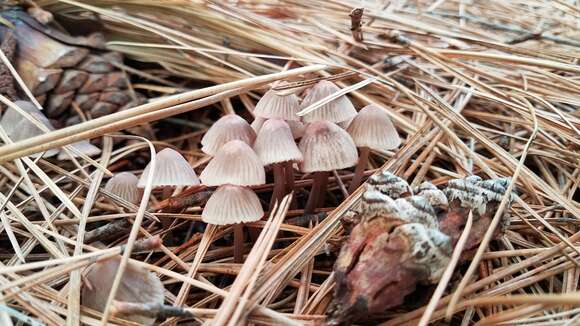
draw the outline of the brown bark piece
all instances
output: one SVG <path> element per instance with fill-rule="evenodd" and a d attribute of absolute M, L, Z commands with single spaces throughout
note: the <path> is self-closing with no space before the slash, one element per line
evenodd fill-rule
<path fill-rule="evenodd" d="M 16 91 L 13 77 L 10 71 L 7 66 L 0 62 L 0 93 L 4 94 L 12 100 L 16 99 Z M 12 62 L 15 54 L 16 46 L 16 41 L 13 33 L 6 28 L 2 28 L 1 41 L 0 47 L 8 59 Z"/>

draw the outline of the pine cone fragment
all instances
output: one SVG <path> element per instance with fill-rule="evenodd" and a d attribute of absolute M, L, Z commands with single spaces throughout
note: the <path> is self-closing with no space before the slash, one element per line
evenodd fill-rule
<path fill-rule="evenodd" d="M 511 181 L 507 178 L 483 180 L 476 175 L 451 181 L 443 192 L 430 183 L 425 182 L 412 191 L 405 181 L 387 172 L 383 172 L 377 176 L 372 176 L 366 184 L 359 210 L 348 211 L 342 222 L 346 230 L 351 232 L 340 253 L 335 265 L 336 283 L 334 298 L 329 311 L 329 325 L 348 325 L 360 318 L 379 313 L 402 304 L 406 296 L 413 292 L 418 284 L 432 284 L 438 282 L 449 261 L 452 251 L 463 230 L 470 210 L 473 211 L 474 222 L 463 255 L 479 245 Z M 497 236 L 504 228 L 495 231 Z"/>
<path fill-rule="evenodd" d="M 394 199 L 385 194 L 408 195 L 412 193 L 407 183 L 403 180 L 389 173 L 383 173 L 366 186 L 361 202 L 360 221 L 353 229 L 338 258 L 335 266 L 336 284 L 334 299 L 330 312 L 329 325 L 348 325 L 360 317 L 370 314 L 380 313 L 389 308 L 397 306 L 403 303 L 405 296 L 413 292 L 417 284 L 436 282 L 440 277 L 451 256 L 451 242 L 448 236 L 439 231 L 435 211 L 429 202 L 428 197 L 412 196 Z"/>
<path fill-rule="evenodd" d="M 509 178 L 504 178 L 484 180 L 476 176 L 472 176 L 462 179 L 450 180 L 447 187 L 444 191 L 449 203 L 449 208 L 446 213 L 440 215 L 440 227 L 442 231 L 450 236 L 454 247 L 456 244 L 465 226 L 470 209 L 473 215 L 473 225 L 469 236 L 464 248 L 464 255 L 470 251 L 477 248 L 487 230 L 508 187 L 510 180 Z M 503 217 L 501 227 L 495 230 L 494 238 L 500 235 L 506 228 L 509 220 Z"/>

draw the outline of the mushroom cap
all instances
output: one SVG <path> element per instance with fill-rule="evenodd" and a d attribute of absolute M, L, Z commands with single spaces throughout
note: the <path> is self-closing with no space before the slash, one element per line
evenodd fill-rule
<path fill-rule="evenodd" d="M 198 185 L 200 182 L 194 170 L 181 154 L 174 150 L 169 148 L 165 148 L 156 154 L 156 168 L 152 183 L 153 187 L 178 186 L 187 186 Z M 151 162 L 145 168 L 138 183 L 138 188 L 144 188 L 146 184 L 147 178 L 151 168 Z"/>
<path fill-rule="evenodd" d="M 91 144 L 88 140 L 84 140 L 70 145 L 71 146 L 80 152 L 90 157 L 91 156 L 97 155 L 101 153 L 101 150 L 97 147 Z M 57 158 L 59 160 L 71 160 L 70 155 L 63 149 L 62 151 L 61 149 Z M 72 151 L 69 152 L 75 157 L 79 157 L 79 155 Z"/>
<path fill-rule="evenodd" d="M 265 183 L 265 171 L 262 162 L 250 146 L 244 142 L 239 140 L 233 140 L 223 145 L 203 171 L 200 176 L 202 183 L 208 186 L 218 186 L 226 184 L 245 186 L 259 185 Z"/>
<path fill-rule="evenodd" d="M 263 124 L 267 119 L 265 118 L 259 117 L 257 115 L 251 124 L 251 126 L 257 135 Z"/>
<path fill-rule="evenodd" d="M 302 172 L 308 172 L 329 171 L 347 168 L 356 165 L 358 157 L 356 146 L 347 132 L 333 123 L 326 121 L 317 121 L 307 125 L 304 135 L 299 143 L 299 147 L 304 157 L 301 167 Z"/>
<path fill-rule="evenodd" d="M 288 120 L 298 121 L 299 117 L 295 114 L 299 111 L 299 100 L 298 96 L 294 94 L 286 95 L 279 95 L 273 90 L 268 90 L 258 102 L 253 112 L 258 117 L 267 118 L 265 119 L 278 118 Z"/>
<path fill-rule="evenodd" d="M 4 129 L 12 141 L 19 141 L 44 134 L 45 132 L 38 127 L 32 122 L 13 109 L 9 108 L 0 119 L 0 124 Z M 15 104 L 35 118 L 47 128 L 51 131 L 56 129 L 52 125 L 47 117 L 31 103 L 26 101 L 15 101 Z M 51 149 L 46 151 L 43 157 L 50 157 L 59 153 L 59 149 Z M 31 157 L 38 157 L 39 153 L 31 155 Z"/>
<path fill-rule="evenodd" d="M 302 137 L 304 133 L 305 127 L 303 123 L 299 121 L 291 120 L 285 120 L 286 124 L 287 123 L 290 128 L 292 135 L 294 139 L 298 139 Z M 252 123 L 251 125 L 257 134 L 258 133 L 262 127 L 262 126 L 267 119 L 259 117 L 256 117 Z"/>
<path fill-rule="evenodd" d="M 302 122 L 298 121 L 294 121 L 288 120 L 285 122 L 287 122 L 289 126 L 292 133 L 293 139 L 297 139 L 301 138 L 304 134 L 305 129 L 305 125 Z"/>
<path fill-rule="evenodd" d="M 137 303 L 164 304 L 164 286 L 156 275 L 129 261 L 124 272 L 116 295 L 115 300 Z M 103 312 L 118 268 L 120 263 L 121 256 L 116 256 L 93 264 L 87 268 L 86 278 L 91 286 L 84 285 L 82 288 L 81 300 L 83 305 L 92 309 Z M 155 318 L 138 315 L 127 315 L 122 318 L 137 322 L 142 325 L 153 325 Z"/>
<path fill-rule="evenodd" d="M 202 213 L 202 220 L 207 223 L 219 225 L 225 225 L 246 222 L 252 222 L 261 219 L 264 214 L 264 212 L 258 197 L 252 190 L 244 187 L 232 185 L 225 185 L 219 187 L 212 195 L 207 202 Z"/>
<path fill-rule="evenodd" d="M 344 95 L 332 101 L 303 116 L 303 121 L 308 122 L 318 121 L 322 120 L 336 123 L 348 120 L 357 115 L 357 111 L 346 95 Z M 328 96 L 341 90 L 337 85 L 332 82 L 326 80 L 322 80 L 314 85 L 305 97 L 300 108 L 303 109 Z"/>
<path fill-rule="evenodd" d="M 241 140 L 251 146 L 256 138 L 256 133 L 247 121 L 241 117 L 235 114 L 230 114 L 222 117 L 211 126 L 203 137 L 201 141 L 202 146 L 201 150 L 205 153 L 214 156 L 221 147 L 226 143 L 232 140 Z"/>
<path fill-rule="evenodd" d="M 368 147 L 375 150 L 388 150 L 396 148 L 401 144 L 401 140 L 394 126 L 385 110 L 375 105 L 371 104 L 363 108 L 348 126 L 347 130 L 353 139 L 357 147 Z"/>
<path fill-rule="evenodd" d="M 294 141 L 290 127 L 283 119 L 269 119 L 264 123 L 257 136 L 254 146 L 254 150 L 264 165 L 290 161 L 302 161 L 302 154 Z"/>
<path fill-rule="evenodd" d="M 118 196 L 134 204 L 138 203 L 141 199 L 141 195 L 140 191 L 137 186 L 139 180 L 133 173 L 127 172 L 122 172 L 116 174 L 106 182 L 104 189 L 109 192 Z"/>
<path fill-rule="evenodd" d="M 10 134 L 15 128 L 18 123 L 26 119 L 22 115 L 12 108 L 8 107 L 1 120 L 0 119 L 0 124 L 5 130 L 7 134 Z M 40 112 L 31 102 L 19 100 L 14 102 L 16 105 L 26 112 L 31 114 Z M 48 127 L 52 129 L 52 126 Z"/>

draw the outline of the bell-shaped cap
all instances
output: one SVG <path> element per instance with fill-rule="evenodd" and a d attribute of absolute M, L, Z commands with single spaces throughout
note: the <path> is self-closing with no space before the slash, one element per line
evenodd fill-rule
<path fill-rule="evenodd" d="M 268 90 L 258 102 L 253 112 L 258 117 L 267 118 L 265 119 L 278 118 L 288 120 L 298 121 L 299 117 L 295 114 L 299 111 L 299 98 L 295 94 L 285 95 L 279 95 L 273 90 Z"/>
<path fill-rule="evenodd" d="M 353 139 L 357 147 L 367 147 L 372 149 L 381 151 L 395 149 L 401 144 L 401 140 L 394 126 L 385 110 L 375 105 L 371 104 L 363 108 L 348 126 L 347 130 Z"/>
<path fill-rule="evenodd" d="M 251 222 L 261 219 L 264 214 L 264 212 L 258 197 L 252 190 L 244 187 L 232 185 L 225 185 L 218 188 L 212 195 L 207 202 L 202 213 L 202 220 L 207 223 L 211 224 L 222 225 Z"/>
<path fill-rule="evenodd" d="M 257 136 L 254 146 L 254 150 L 264 165 L 290 161 L 302 161 L 302 154 L 294 141 L 289 125 L 283 119 L 269 119 L 264 123 Z"/>
<path fill-rule="evenodd" d="M 233 140 L 222 146 L 222 147 L 208 164 L 200 176 L 202 183 L 208 186 L 218 186 L 226 184 L 245 186 L 259 185 L 265 183 L 265 172 L 262 161 L 258 157 L 251 147 L 244 142 L 239 140 Z"/>
<path fill-rule="evenodd" d="M 2 117 L 0 123 L 11 140 L 15 142 L 44 134 L 45 132 L 42 130 L 35 124 L 12 108 L 8 108 Z M 26 101 L 16 101 L 15 104 L 31 115 L 34 118 L 43 125 L 50 131 L 56 130 L 54 128 L 46 116 L 31 103 Z M 58 154 L 59 150 L 57 149 L 51 149 L 46 151 L 43 157 L 50 157 Z M 37 157 L 39 154 L 35 154 L 31 157 Z"/>
<path fill-rule="evenodd" d="M 335 124 L 327 121 L 317 121 L 307 125 L 304 135 L 299 144 L 299 148 L 303 154 L 303 161 L 301 165 L 301 170 L 306 173 L 310 172 L 329 171 L 347 168 L 356 165 L 358 158 L 357 150 L 353 141 L 346 131 L 339 127 Z"/>
<path fill-rule="evenodd" d="M 107 191 L 124 199 L 131 203 L 135 204 L 139 202 L 141 198 L 141 193 L 137 185 L 139 180 L 133 173 L 127 172 L 123 172 L 116 174 L 110 179 L 106 182 L 104 189 Z"/>
<path fill-rule="evenodd" d="M 290 128 L 292 135 L 294 139 L 298 139 L 302 137 L 304 133 L 305 127 L 303 123 L 299 121 L 291 120 L 285 120 L 286 124 L 287 123 Z M 262 126 L 267 119 L 259 117 L 256 117 L 252 123 L 251 124 L 252 128 L 254 129 L 256 133 L 260 133 L 259 132 L 262 127 Z"/>
<path fill-rule="evenodd" d="M 4 129 L 9 136 L 18 123 L 25 119 L 21 114 L 12 108 L 8 107 L 1 120 L 0 119 L 0 124 Z M 31 114 L 34 113 L 40 113 L 40 111 L 35 107 L 33 103 L 26 101 L 20 100 L 13 102 L 24 111 Z M 49 128 L 52 128 L 51 124 Z"/>
<path fill-rule="evenodd" d="M 156 275 L 129 261 L 124 272 L 116 295 L 114 300 L 136 303 L 142 303 L 154 305 L 160 305 L 164 303 L 164 286 Z M 86 279 L 89 283 L 83 285 L 81 297 L 82 305 L 100 312 L 104 311 L 111 288 L 118 268 L 120 263 L 121 256 L 116 256 L 105 260 L 97 262 L 88 267 L 86 275 Z M 153 325 L 155 318 L 138 315 L 127 315 L 122 318 L 130 320 L 142 325 Z"/>
<path fill-rule="evenodd" d="M 85 140 L 69 145 L 79 152 L 87 156 L 92 156 L 100 154 L 101 150 L 97 147 L 91 144 L 88 140 Z M 57 159 L 60 160 L 71 160 L 70 156 L 64 149 L 59 152 Z M 69 151 L 75 158 L 80 156 L 73 151 Z"/>
<path fill-rule="evenodd" d="M 285 122 L 287 122 L 289 126 L 292 133 L 293 139 L 297 139 L 301 138 L 304 134 L 305 129 L 305 125 L 302 122 L 298 121 L 294 121 L 288 120 Z"/>
<path fill-rule="evenodd" d="M 241 117 L 235 114 L 230 114 L 224 116 L 215 122 L 209 129 L 204 136 L 201 141 L 202 146 L 201 150 L 205 153 L 214 156 L 224 144 L 232 140 L 240 140 L 252 146 L 257 134 L 247 121 Z"/>
<path fill-rule="evenodd" d="M 189 186 L 198 185 L 200 182 L 194 170 L 181 154 L 174 150 L 169 148 L 165 148 L 156 154 L 155 159 L 156 157 L 155 171 L 152 183 L 153 187 L 178 186 Z M 149 163 L 144 170 L 138 184 L 138 188 L 144 188 L 151 169 L 151 163 Z"/>
<path fill-rule="evenodd" d="M 257 134 L 261 128 L 263 124 L 267 119 L 266 118 L 258 117 L 257 115 L 251 124 L 252 129 L 255 131 L 256 135 Z"/>
<path fill-rule="evenodd" d="M 357 115 L 357 112 L 353 105 L 346 95 L 344 95 L 332 101 L 323 105 L 315 110 L 303 116 L 303 122 L 324 121 L 328 121 L 336 123 L 348 120 Z M 340 89 L 337 85 L 330 81 L 322 80 L 312 87 L 304 99 L 301 105 L 301 109 L 304 109 L 318 101 L 336 92 L 340 91 Z"/>

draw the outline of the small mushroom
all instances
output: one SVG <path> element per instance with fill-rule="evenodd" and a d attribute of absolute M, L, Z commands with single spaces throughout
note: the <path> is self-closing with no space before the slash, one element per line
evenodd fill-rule
<path fill-rule="evenodd" d="M 223 145 L 203 171 L 200 176 L 202 183 L 207 186 L 218 186 L 228 184 L 246 186 L 260 185 L 265 183 L 265 173 L 263 163 L 249 145 L 242 141 L 238 140 L 233 140 Z"/>
<path fill-rule="evenodd" d="M 254 145 L 254 149 L 259 158 L 265 166 L 271 165 L 274 173 L 274 188 L 270 205 L 271 210 L 276 200 L 280 202 L 286 191 L 293 191 L 294 185 L 294 175 L 285 175 L 293 171 L 292 166 L 293 162 L 302 162 L 302 154 L 295 143 L 289 126 L 283 119 L 269 119 L 263 125 L 258 134 Z"/>
<path fill-rule="evenodd" d="M 124 272 L 114 300 L 124 302 L 154 304 L 163 304 L 164 300 L 164 286 L 156 275 L 129 261 Z M 104 311 L 113 282 L 121 260 L 121 256 L 116 256 L 95 263 L 88 267 L 86 273 L 86 283 L 83 284 L 81 298 L 83 305 L 100 312 Z M 123 317 L 129 320 L 144 325 L 153 325 L 155 321 L 154 318 L 138 315 L 129 315 Z"/>
<path fill-rule="evenodd" d="M 279 95 L 273 90 L 268 90 L 261 98 L 258 102 L 253 112 L 258 117 L 267 119 L 278 118 L 290 121 L 299 121 L 300 119 L 296 114 L 299 110 L 299 98 L 295 94 L 285 95 Z"/>
<path fill-rule="evenodd" d="M 221 147 L 226 143 L 232 140 L 240 140 L 251 146 L 256 138 L 256 133 L 254 130 L 246 120 L 235 114 L 230 114 L 224 116 L 215 122 L 208 130 L 203 137 L 201 141 L 202 146 L 201 150 L 206 154 L 214 156 Z"/>
<path fill-rule="evenodd" d="M 349 193 L 354 192 L 360 184 L 365 169 L 368 163 L 368 159 L 370 150 L 384 151 L 396 148 L 400 145 L 401 140 L 394 126 L 385 110 L 375 105 L 371 104 L 360 110 L 360 111 L 348 126 L 347 130 L 360 150 L 359 159 L 354 176 L 349 187 Z"/>
<path fill-rule="evenodd" d="M 91 144 L 88 140 L 84 140 L 70 145 L 72 147 L 77 151 L 87 156 L 94 156 L 100 154 L 101 150 L 97 147 Z M 57 157 L 57 159 L 62 161 L 71 159 L 71 155 L 63 149 L 64 150 L 60 150 L 59 154 Z M 80 157 L 80 155 L 73 151 L 69 151 L 72 156 L 76 158 Z"/>
<path fill-rule="evenodd" d="M 182 186 L 190 186 L 199 185 L 200 182 L 194 170 L 181 154 L 174 150 L 166 147 L 155 155 L 156 161 L 154 174 L 152 184 L 154 188 L 160 188 Z M 138 183 L 138 188 L 144 188 L 146 184 L 148 176 L 151 171 L 151 162 L 145 168 Z"/>
<path fill-rule="evenodd" d="M 263 164 L 256 154 L 249 145 L 242 141 L 238 140 L 232 140 L 223 145 L 206 167 L 200 176 L 204 185 L 211 186 L 221 186 L 225 185 L 240 186 L 249 186 L 265 184 L 265 172 Z M 234 259 L 237 263 L 242 262 L 244 237 L 243 234 L 243 226 L 237 223 L 234 227 Z M 222 201 L 218 202 L 215 198 L 210 204 L 211 197 L 205 205 L 220 205 L 236 207 L 237 198 L 232 196 L 225 196 L 233 194 L 233 188 L 227 187 L 222 189 Z M 207 212 L 208 220 L 212 217 L 208 214 L 216 210 Z M 251 219 L 254 214 L 247 217 L 242 218 Z M 245 191 L 246 198 L 251 198 Z M 245 189 L 247 190 L 253 193 L 253 190 Z M 233 202 L 225 202 L 226 199 Z M 223 220 L 223 216 L 219 217 Z M 232 219 L 237 217 L 229 217 Z M 257 197 L 251 197 L 257 199 Z"/>
<path fill-rule="evenodd" d="M 8 136 L 13 141 L 19 141 L 46 133 L 31 121 L 9 106 L 0 121 L 0 124 Z M 55 129 L 46 116 L 31 103 L 26 101 L 15 101 L 15 104 L 35 119 L 49 130 L 52 131 Z M 60 151 L 57 149 L 50 149 L 44 153 L 43 157 L 47 158 L 55 155 Z M 38 153 L 31 156 L 34 157 L 38 157 Z"/>
<path fill-rule="evenodd" d="M 349 120 L 356 116 L 357 112 L 353 105 L 346 95 L 343 95 L 338 98 L 330 102 L 325 104 L 313 111 L 308 113 L 303 116 L 303 121 L 308 123 L 316 121 L 329 121 L 334 123 L 338 123 Z M 301 110 L 332 94 L 339 92 L 340 88 L 332 82 L 326 80 L 322 80 L 311 88 L 301 104 Z"/>
<path fill-rule="evenodd" d="M 258 197 L 252 190 L 241 186 L 229 185 L 224 185 L 219 187 L 212 195 L 207 202 L 202 212 L 202 220 L 207 223 L 219 225 L 225 225 L 258 221 L 263 217 L 264 213 Z"/>
<path fill-rule="evenodd" d="M 333 123 L 326 121 L 317 121 L 307 125 L 304 135 L 299 143 L 299 147 L 303 155 L 304 159 L 300 166 L 301 170 L 306 173 L 314 173 L 314 179 L 313 184 L 305 209 L 305 214 L 311 214 L 317 206 L 321 204 L 325 194 L 328 180 L 329 171 L 347 168 L 355 165 L 357 161 L 357 152 L 355 144 L 347 132 Z"/>
<path fill-rule="evenodd" d="M 289 126 L 293 137 L 294 139 L 298 139 L 302 137 L 304 133 L 305 127 L 303 123 L 299 121 L 289 120 L 284 120 Z M 265 119 L 260 117 L 256 117 L 252 123 L 251 125 L 254 130 L 258 134 L 262 126 L 267 119 Z"/>
<path fill-rule="evenodd" d="M 9 137 L 14 141 L 18 141 L 44 134 L 45 132 L 31 121 L 13 109 L 9 107 L 0 121 L 0 124 L 4 129 Z M 30 102 L 26 101 L 15 101 L 14 103 L 24 111 L 30 115 L 43 125 L 50 131 L 56 130 L 47 117 Z M 93 156 L 98 154 L 102 151 L 97 147 L 91 144 L 86 140 L 69 145 L 79 152 L 88 156 Z M 65 150 L 51 149 L 45 153 L 43 157 L 50 157 L 59 154 L 57 160 L 66 160 L 71 158 Z M 74 152 L 70 151 L 75 158 L 79 156 Z M 36 154 L 31 157 L 38 157 Z"/>
<path fill-rule="evenodd" d="M 122 172 L 115 175 L 107 181 L 104 188 L 105 190 L 126 200 L 131 203 L 136 204 L 140 201 L 141 197 L 141 193 L 137 185 L 139 180 L 133 173 L 127 172 Z"/>

